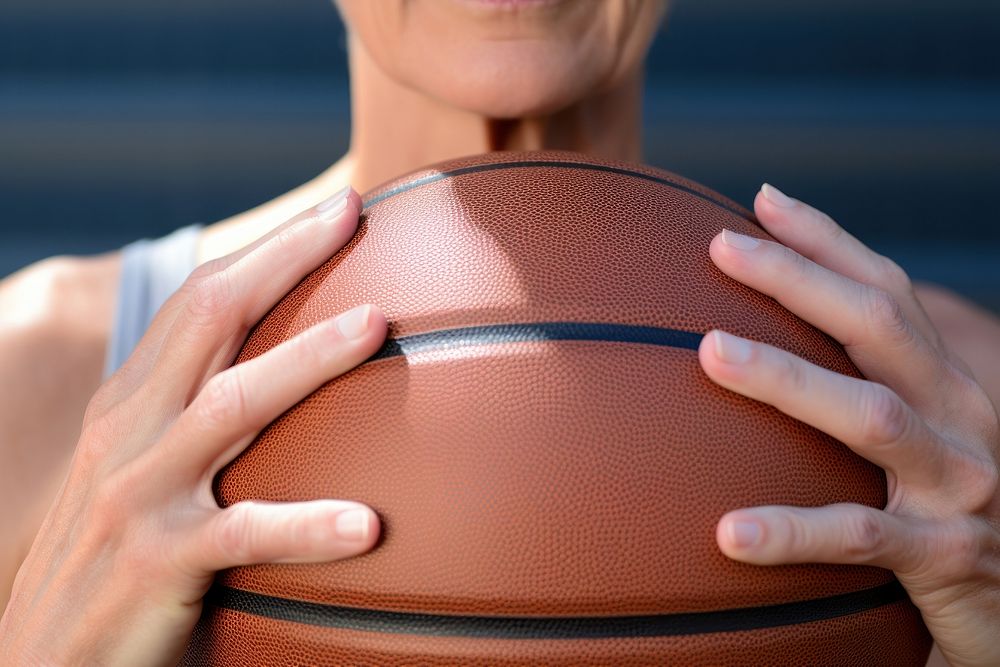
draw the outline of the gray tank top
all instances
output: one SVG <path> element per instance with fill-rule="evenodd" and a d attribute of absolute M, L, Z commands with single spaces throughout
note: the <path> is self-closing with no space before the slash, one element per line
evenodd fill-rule
<path fill-rule="evenodd" d="M 197 264 L 197 244 L 202 226 L 197 224 L 179 229 L 164 237 L 154 240 L 144 239 L 131 243 L 122 249 L 121 270 L 114 321 L 105 356 L 104 379 L 110 377 L 129 357 L 159 309 L 172 293 L 178 289 Z"/>

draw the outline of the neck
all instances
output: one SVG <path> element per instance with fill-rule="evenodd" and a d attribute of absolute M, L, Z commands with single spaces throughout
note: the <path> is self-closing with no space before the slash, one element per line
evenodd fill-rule
<path fill-rule="evenodd" d="M 637 72 L 612 90 L 603 91 L 549 115 L 511 119 L 494 119 L 453 107 L 393 80 L 375 64 L 357 38 L 351 37 L 349 43 L 351 77 L 352 125 L 350 149 L 342 162 L 354 187 L 361 193 L 390 179 L 431 163 L 488 151 L 557 149 L 572 150 L 613 159 L 636 161 L 641 159 L 641 114 L 642 72 Z"/>
<path fill-rule="evenodd" d="M 255 208 L 212 225 L 202 233 L 198 253 L 199 263 L 241 248 L 349 183 L 362 194 L 386 181 L 431 163 L 494 150 L 531 150 L 554 149 L 573 150 L 597 156 L 628 161 L 641 161 L 641 116 L 642 72 L 636 72 L 614 88 L 591 96 L 552 114 L 512 119 L 495 119 L 458 109 L 405 86 L 385 75 L 353 36 L 349 40 L 351 79 L 352 126 L 350 148 L 346 155 L 314 179 L 285 194 Z"/>

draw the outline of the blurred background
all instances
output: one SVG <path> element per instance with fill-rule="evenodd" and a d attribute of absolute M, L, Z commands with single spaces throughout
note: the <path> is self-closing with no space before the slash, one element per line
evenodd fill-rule
<path fill-rule="evenodd" d="M 651 53 L 645 109 L 646 161 L 698 180 L 748 206 L 764 179 L 822 209 L 875 248 L 895 258 L 917 278 L 945 284 L 1000 313 L 1000 129 L 1000 1 L 983 0 L 674 0 L 673 10 Z M 330 0 L 2 0 L 0 18 L 0 277 L 47 255 L 96 253 L 195 222 L 210 223 L 261 203 L 315 176 L 347 150 L 349 110 L 343 28 Z"/>

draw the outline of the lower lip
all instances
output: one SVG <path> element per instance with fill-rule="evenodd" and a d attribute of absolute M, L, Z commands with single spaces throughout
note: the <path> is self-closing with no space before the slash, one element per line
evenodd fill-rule
<path fill-rule="evenodd" d="M 467 3 L 474 4 L 501 7 L 511 7 L 534 6 L 556 4 L 562 0 L 465 0 Z"/>

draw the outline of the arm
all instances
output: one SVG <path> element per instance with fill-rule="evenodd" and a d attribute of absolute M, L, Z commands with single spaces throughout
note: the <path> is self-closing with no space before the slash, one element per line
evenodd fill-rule
<path fill-rule="evenodd" d="M 0 524 L 0 610 L 5 607 L 14 576 L 63 477 L 79 433 L 87 403 L 100 383 L 104 343 L 110 321 L 117 275 L 117 254 L 93 258 L 57 257 L 38 262 L 0 281 L 0 376 L 4 382 L 3 399 L 0 403 Z"/>
<path fill-rule="evenodd" d="M 361 363 L 382 345 L 388 325 L 374 304 L 319 323 L 252 360 L 230 367 L 249 329 L 283 295 L 354 236 L 361 204 L 357 194 L 349 191 L 327 215 L 310 210 L 242 250 L 199 267 L 163 306 L 126 364 L 98 389 L 86 407 L 79 440 L 56 495 L 18 572 L 0 623 L 0 655 L 14 664 L 176 664 L 200 612 L 201 600 L 218 569 L 263 562 L 326 562 L 371 550 L 380 533 L 378 519 L 372 510 L 356 502 L 325 499 L 294 503 L 243 502 L 221 509 L 210 489 L 215 473 L 247 446 L 262 428 L 317 387 Z"/>

